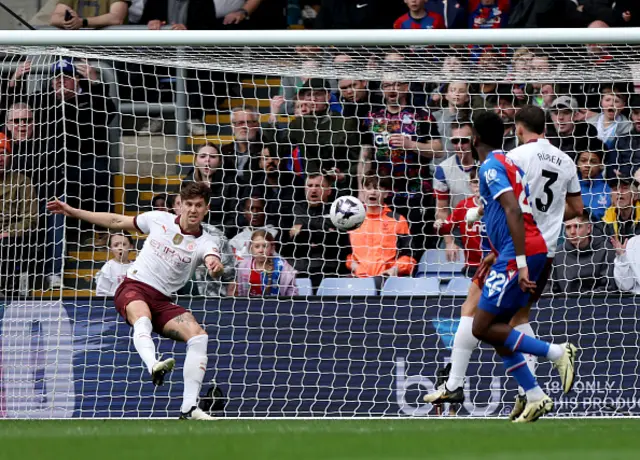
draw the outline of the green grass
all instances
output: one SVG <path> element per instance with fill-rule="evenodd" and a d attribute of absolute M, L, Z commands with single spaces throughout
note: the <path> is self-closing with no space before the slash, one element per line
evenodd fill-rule
<path fill-rule="evenodd" d="M 0 459 L 25 460 L 59 459 L 64 460 L 80 459 L 84 460 L 198 459 L 225 460 L 242 459 L 305 460 L 328 459 L 353 460 L 424 460 L 475 459 L 498 460 L 608 460 L 640 458 L 640 420 L 626 419 L 602 420 L 545 420 L 529 425 L 513 425 L 504 420 L 387 420 L 269 420 L 265 421 L 223 420 L 214 422 L 144 421 L 113 420 L 103 421 L 0 421 Z"/>

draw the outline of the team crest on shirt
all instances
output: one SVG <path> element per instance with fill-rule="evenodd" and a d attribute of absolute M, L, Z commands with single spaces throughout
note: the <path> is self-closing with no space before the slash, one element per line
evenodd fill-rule
<path fill-rule="evenodd" d="M 180 245 L 184 238 L 182 234 L 176 234 L 173 239 L 173 243 L 176 245 Z"/>
<path fill-rule="evenodd" d="M 192 243 L 188 243 L 188 246 L 187 244 L 186 248 L 188 251 L 193 251 L 195 249 L 196 245 L 195 243 L 191 242 Z"/>

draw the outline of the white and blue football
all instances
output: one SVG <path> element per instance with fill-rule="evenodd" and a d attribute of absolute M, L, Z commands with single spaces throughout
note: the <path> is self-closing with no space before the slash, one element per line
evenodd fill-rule
<path fill-rule="evenodd" d="M 364 206 L 362 202 L 358 198 L 350 196 L 341 196 L 335 200 L 331 207 L 330 214 L 331 221 L 339 230 L 348 231 L 357 229 L 364 221 L 366 214 Z"/>

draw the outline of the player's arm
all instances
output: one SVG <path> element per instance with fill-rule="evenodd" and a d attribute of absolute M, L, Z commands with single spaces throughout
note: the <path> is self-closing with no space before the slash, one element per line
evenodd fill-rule
<path fill-rule="evenodd" d="M 567 195 L 566 199 L 564 215 L 564 221 L 566 221 L 583 215 L 584 205 L 581 195 L 578 194 L 577 196 L 573 195 Z"/>
<path fill-rule="evenodd" d="M 581 187 L 578 179 L 577 174 L 573 174 L 569 182 L 567 189 L 564 217 L 565 222 L 576 217 L 582 216 L 584 209 L 584 205 L 581 194 Z"/>
<path fill-rule="evenodd" d="M 71 217 L 88 222 L 92 224 L 114 230 L 133 231 L 137 230 L 134 222 L 135 218 L 131 216 L 126 216 L 113 213 L 93 212 L 75 208 L 62 201 L 56 199 L 47 203 L 47 209 L 54 214 L 62 214 L 68 217 Z"/>
<path fill-rule="evenodd" d="M 513 191 L 508 189 L 499 196 L 499 201 L 505 212 L 507 223 L 515 247 L 517 265 L 519 270 L 520 283 L 522 290 L 533 289 L 537 286 L 529 280 L 528 270 L 526 262 L 525 235 L 524 218 L 519 204 Z"/>

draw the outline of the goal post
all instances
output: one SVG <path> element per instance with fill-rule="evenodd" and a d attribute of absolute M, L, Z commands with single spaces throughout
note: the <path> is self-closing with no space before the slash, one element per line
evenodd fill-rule
<path fill-rule="evenodd" d="M 518 145 L 512 121 L 521 105 L 536 104 L 547 113 L 547 137 L 572 157 L 580 174 L 590 221 L 579 221 L 581 235 L 562 235 L 548 292 L 532 311 L 532 327 L 541 338 L 561 342 L 570 339 L 581 348 L 575 392 L 563 397 L 555 371 L 544 361 L 536 368 L 541 386 L 553 399 L 560 417 L 640 416 L 638 325 L 635 289 L 640 280 L 615 278 L 614 267 L 621 259 L 609 239 L 640 236 L 640 217 L 626 211 L 640 205 L 636 182 L 640 175 L 640 104 L 640 29 L 535 29 L 412 31 L 154 31 L 117 28 L 95 31 L 0 31 L 0 148 L 5 148 L 4 187 L 2 223 L 9 237 L 0 238 L 2 304 L 0 308 L 0 418 L 136 418 L 177 416 L 185 346 L 156 336 L 161 354 L 175 356 L 179 365 L 164 386 L 155 390 L 132 344 L 129 327 L 116 313 L 110 292 L 128 269 L 126 259 L 103 268 L 118 256 L 113 237 L 71 219 L 53 218 L 43 207 L 54 195 L 88 209 L 131 215 L 172 206 L 183 180 L 208 180 L 214 192 L 205 230 L 214 234 L 224 248 L 225 275 L 214 281 L 200 268 L 178 298 L 209 333 L 209 361 L 203 394 L 215 384 L 225 393 L 225 417 L 504 417 L 515 400 L 516 386 L 490 348 L 481 346 L 471 359 L 462 407 L 435 408 L 420 398 L 437 384 L 436 374 L 448 363 L 462 305 L 478 253 L 477 228 L 460 231 L 452 217 L 457 205 L 471 197 L 466 126 L 476 112 L 492 109 L 506 122 L 505 150 Z M 324 214 L 306 202 L 343 195 L 361 196 L 365 175 L 389 179 L 388 214 L 412 236 L 411 244 L 386 221 L 361 239 L 334 231 Z M 277 253 L 298 273 L 294 297 L 247 289 L 252 294 L 233 296 L 229 286 L 244 282 L 240 266 L 250 255 L 250 231 L 265 226 L 274 237 Z M 396 252 L 385 276 L 370 261 L 390 243 Z M 319 171 L 332 193 L 317 199 L 308 189 Z M 131 234 L 131 261 L 147 236 Z M 438 233 L 434 221 L 448 219 L 453 231 Z M 616 199 L 631 200 L 616 210 Z"/>

